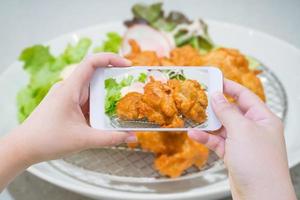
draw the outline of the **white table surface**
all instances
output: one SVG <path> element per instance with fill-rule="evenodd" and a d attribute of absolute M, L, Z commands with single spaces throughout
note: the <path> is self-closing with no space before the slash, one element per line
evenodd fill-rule
<path fill-rule="evenodd" d="M 1 26 L 0 33 L 0 73 L 4 70 L 16 59 L 23 48 L 28 46 L 46 41 L 65 33 L 104 22 L 120 20 L 130 17 L 130 6 L 136 2 L 141 2 L 141 0 L 111 0 L 107 1 L 101 0 L 91 0 L 87 1 L 81 0 L 53 0 L 49 1 L 27 0 L 12 0 L 6 1 L 4 0 L 0 2 L 0 22 Z M 188 14 L 191 18 L 198 17 L 203 17 L 247 26 L 273 35 L 289 42 L 300 49 L 300 0 L 212 0 L 208 1 L 198 0 L 170 0 L 165 2 L 166 10 L 176 9 Z M 82 197 L 51 185 L 25 172 L 13 182 L 9 188 L 14 199 L 30 200 L 43 198 L 44 200 L 51 199 L 84 199 Z M 300 166 L 293 170 L 294 183 L 298 184 L 297 178 L 300 171 Z M 0 199 L 8 199 L 6 195 L 1 194 Z M 151 2 L 150 0 L 143 1 Z"/>

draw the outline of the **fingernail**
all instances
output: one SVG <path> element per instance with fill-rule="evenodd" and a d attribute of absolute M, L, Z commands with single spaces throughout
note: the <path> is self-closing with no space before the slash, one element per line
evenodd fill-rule
<path fill-rule="evenodd" d="M 132 64 L 132 62 L 128 59 L 124 58 L 127 66 L 131 66 Z"/>
<path fill-rule="evenodd" d="M 227 100 L 223 94 L 224 93 L 218 92 L 214 93 L 212 96 L 212 100 L 216 103 L 226 103 L 227 101 Z"/>
<path fill-rule="evenodd" d="M 197 132 L 196 131 L 191 129 L 192 130 L 188 130 L 188 134 L 189 138 L 195 139 L 196 137 L 197 139 Z"/>
<path fill-rule="evenodd" d="M 130 134 L 125 140 L 126 143 L 130 143 L 137 142 L 137 138 L 135 134 Z"/>

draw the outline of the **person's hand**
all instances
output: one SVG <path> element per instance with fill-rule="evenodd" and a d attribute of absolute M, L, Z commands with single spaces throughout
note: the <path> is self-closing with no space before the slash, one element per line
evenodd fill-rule
<path fill-rule="evenodd" d="M 131 62 L 117 55 L 108 53 L 92 55 L 83 60 L 70 76 L 66 80 L 56 83 L 51 89 L 47 95 L 40 104 L 26 120 L 23 124 L 19 127 L 11 134 L 7 137 L 12 139 L 15 147 L 21 150 L 20 152 L 27 161 L 29 165 L 46 160 L 55 159 L 65 155 L 86 149 L 114 145 L 124 142 L 134 141 L 135 137 L 133 133 L 117 132 L 107 132 L 94 129 L 89 126 L 85 117 L 88 113 L 89 83 L 94 71 L 98 67 L 105 67 L 109 65 L 116 66 L 129 66 Z"/>
<path fill-rule="evenodd" d="M 283 125 L 279 118 L 275 116 L 257 96 L 244 87 L 232 81 L 224 80 L 224 92 L 236 100 L 236 104 L 230 104 L 226 99 L 222 93 L 217 93 L 212 96 L 212 105 L 213 109 L 223 126 L 217 133 L 208 133 L 203 131 L 189 130 L 189 137 L 205 145 L 212 150 L 221 158 L 223 158 L 228 171 L 232 194 L 234 199 L 296 199 L 291 182 L 289 173 L 285 143 Z"/>

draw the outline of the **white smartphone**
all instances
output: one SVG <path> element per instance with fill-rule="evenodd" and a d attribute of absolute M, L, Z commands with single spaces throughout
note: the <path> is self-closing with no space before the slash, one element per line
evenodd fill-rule
<path fill-rule="evenodd" d="M 123 131 L 186 131 L 191 128 L 209 131 L 218 130 L 221 126 L 221 124 L 213 112 L 210 101 L 211 95 L 216 92 L 223 92 L 223 77 L 222 73 L 218 68 L 212 67 L 177 67 L 179 66 L 165 67 L 157 66 L 153 67 L 137 66 L 138 67 L 98 68 L 95 72 L 90 84 L 90 123 L 93 128 L 104 130 Z M 177 114 L 184 121 L 184 125 L 180 127 L 168 128 L 164 128 L 152 121 L 153 122 L 148 121 L 147 117 L 142 119 L 135 119 L 125 120 L 118 116 L 118 102 L 130 92 L 134 92 L 142 94 L 143 96 L 144 88 L 150 81 L 159 81 L 163 84 L 167 84 L 170 79 L 175 79 L 180 81 L 191 80 L 197 81 L 207 96 L 208 104 L 206 108 L 206 119 L 201 123 L 189 119 L 180 113 Z"/>

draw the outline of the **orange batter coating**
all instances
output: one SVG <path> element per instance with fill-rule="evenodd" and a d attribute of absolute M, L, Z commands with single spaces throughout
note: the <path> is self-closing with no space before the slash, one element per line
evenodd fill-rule
<path fill-rule="evenodd" d="M 209 154 L 209 150 L 205 146 L 194 141 L 189 138 L 185 132 L 138 132 L 136 134 L 141 148 L 152 152 L 156 154 L 156 158 L 154 163 L 154 167 L 163 175 L 174 178 L 180 176 L 182 172 L 189 168 L 189 167 L 194 166 L 201 168 L 207 161 Z M 129 144 L 132 148 L 136 147 L 138 144 L 133 145 Z"/>
<path fill-rule="evenodd" d="M 142 98 L 143 95 L 139 93 L 135 92 L 131 92 L 127 94 L 117 103 L 117 108 L 116 110 L 119 117 L 124 120 L 131 120 L 138 119 L 142 118 L 142 117 L 139 112 L 138 107 Z"/>
<path fill-rule="evenodd" d="M 160 81 L 156 81 L 151 77 L 151 81 L 144 86 L 144 94 L 140 94 L 136 92 L 131 92 L 125 95 L 117 104 L 117 114 L 121 119 L 128 120 L 136 120 L 144 118 L 161 126 L 167 128 L 179 128 L 184 127 L 184 122 L 179 115 L 182 115 L 186 118 L 202 124 L 207 119 L 206 110 L 208 103 L 207 97 L 205 91 L 197 81 L 188 79 L 189 80 L 178 80 L 174 79 L 170 80 L 165 84 Z"/>
<path fill-rule="evenodd" d="M 167 84 L 161 83 L 163 82 L 152 80 L 144 86 L 144 94 L 140 94 L 136 92 L 131 92 L 125 95 L 117 104 L 117 114 L 121 119 L 126 120 L 136 120 L 144 118 L 151 122 L 154 122 L 162 127 L 171 128 L 180 128 L 184 126 L 184 121 L 180 117 L 174 100 L 172 96 L 171 89 Z"/>
<path fill-rule="evenodd" d="M 185 122 L 179 118 L 179 114 L 174 101 L 171 94 L 171 88 L 165 84 L 159 81 L 152 79 L 151 82 L 147 83 L 144 88 L 144 94 L 142 98 L 142 105 L 140 109 L 141 115 L 145 116 L 149 121 L 157 123 L 163 127 L 183 127 Z"/>
<path fill-rule="evenodd" d="M 223 74 L 225 78 L 232 80 L 241 84 L 248 88 L 255 93 L 265 102 L 265 97 L 263 87 L 261 82 L 256 75 L 258 71 L 253 71 L 249 69 L 249 65 L 248 61 L 245 56 L 241 54 L 238 50 L 234 49 L 224 48 L 220 48 L 215 50 L 214 50 L 203 56 L 202 55 L 201 61 L 202 59 L 201 65 L 207 65 L 219 67 Z"/>
<path fill-rule="evenodd" d="M 244 74 L 243 74 L 241 78 L 241 84 L 243 85 L 255 93 L 264 101 L 265 101 L 265 95 L 263 87 L 261 82 L 260 79 L 258 79 L 255 73 L 251 72 L 248 73 Z"/>
<path fill-rule="evenodd" d="M 168 81 L 168 85 L 173 89 L 173 97 L 175 101 L 177 107 L 180 113 L 181 113 L 187 118 L 199 123 L 202 123 L 207 119 L 206 110 L 208 103 L 207 97 L 204 90 L 198 82 L 194 80 L 188 80 L 182 81 L 174 79 Z"/>
<path fill-rule="evenodd" d="M 200 66 L 202 62 L 199 52 L 194 48 L 188 45 L 182 47 L 173 49 L 170 54 L 170 58 L 168 59 L 160 59 L 161 61 L 161 65 L 164 66 L 188 66 Z"/>
<path fill-rule="evenodd" d="M 159 60 L 157 56 L 156 52 L 152 51 L 144 51 L 142 52 L 139 46 L 136 42 L 135 40 L 129 40 L 129 43 L 131 47 L 131 52 L 130 54 L 125 56 L 127 59 L 131 60 L 133 66 L 159 66 L 160 64 Z"/>
<path fill-rule="evenodd" d="M 138 140 L 141 147 L 141 148 L 155 153 L 158 155 L 162 155 L 164 154 L 171 155 L 182 150 L 183 145 L 185 141 L 188 137 L 187 136 L 184 132 L 138 132 L 137 135 Z"/>
<path fill-rule="evenodd" d="M 163 154 L 159 155 L 155 161 L 155 168 L 163 175 L 165 175 L 171 177 L 176 177 L 180 176 L 183 171 L 194 165 L 200 168 L 206 163 L 209 155 L 209 151 L 205 146 L 194 141 L 188 138 L 186 138 L 181 148 L 181 150 L 176 153 L 172 154 Z"/>

